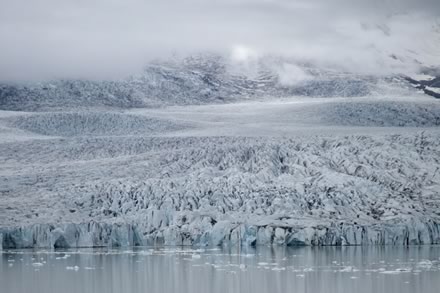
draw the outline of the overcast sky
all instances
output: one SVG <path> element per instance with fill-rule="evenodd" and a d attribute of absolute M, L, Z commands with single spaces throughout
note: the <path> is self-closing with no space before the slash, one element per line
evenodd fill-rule
<path fill-rule="evenodd" d="M 182 55 L 210 51 L 226 54 L 242 61 L 270 54 L 292 58 L 296 60 L 314 62 L 319 65 L 341 67 L 346 70 L 374 74 L 413 71 L 418 69 L 418 61 L 429 65 L 439 60 L 440 28 L 440 0 L 434 0 L 212 0 L 21 0 L 0 0 L 0 81 L 40 80 L 58 78 L 92 78 L 97 79 L 120 78 L 140 71 L 150 59 L 165 58 L 174 54 Z M 393 53 L 398 59 L 389 58 Z"/>

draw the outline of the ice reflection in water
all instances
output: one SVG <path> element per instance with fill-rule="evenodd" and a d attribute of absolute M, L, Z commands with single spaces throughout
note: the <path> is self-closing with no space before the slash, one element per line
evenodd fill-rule
<path fill-rule="evenodd" d="M 417 292 L 439 292 L 440 284 L 440 246 L 422 246 L 420 247 L 334 247 L 318 248 L 304 247 L 300 248 L 264 247 L 240 249 L 236 248 L 223 249 L 159 248 L 137 248 L 129 250 L 86 249 L 66 251 L 46 251 L 42 250 L 2 251 L 0 259 L 0 291 L 9 293 L 22 292 L 163 292 L 172 292 L 204 293 L 211 292 L 290 292 L 337 293 L 388 292 L 410 293 Z"/>

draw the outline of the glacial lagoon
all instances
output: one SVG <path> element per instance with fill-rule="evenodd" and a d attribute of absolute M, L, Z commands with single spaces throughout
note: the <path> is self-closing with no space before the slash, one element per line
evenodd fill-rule
<path fill-rule="evenodd" d="M 438 293 L 440 289 L 440 246 L 371 246 L 365 247 L 239 247 L 194 249 L 189 247 L 138 247 L 131 249 L 102 249 L 48 250 L 5 250 L 1 252 L 0 263 L 0 291 L 7 293 L 96 292 L 149 292 L 153 293 L 182 292 L 194 293 L 221 292 L 260 292 L 361 293 L 365 292 L 386 293 Z"/>

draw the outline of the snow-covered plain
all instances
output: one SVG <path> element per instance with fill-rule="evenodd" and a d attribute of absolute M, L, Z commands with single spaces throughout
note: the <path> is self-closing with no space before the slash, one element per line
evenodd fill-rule
<path fill-rule="evenodd" d="M 0 248 L 120 246 L 157 244 L 178 245 L 266 244 L 297 245 L 420 244 L 440 243 L 440 100 L 415 93 L 410 96 L 372 96 L 345 98 L 318 98 L 296 97 L 211 105 L 109 110 L 29 112 L 0 111 Z"/>

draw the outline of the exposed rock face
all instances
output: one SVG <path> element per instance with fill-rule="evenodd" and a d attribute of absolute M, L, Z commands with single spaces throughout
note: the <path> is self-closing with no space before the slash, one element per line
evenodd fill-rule
<path fill-rule="evenodd" d="M 433 97 L 440 99 L 440 70 L 437 69 L 437 71 L 431 72 L 432 76 L 428 74 L 429 78 L 423 80 L 420 79 L 407 77 L 406 79 L 416 88 L 421 90 L 426 94 Z"/>

